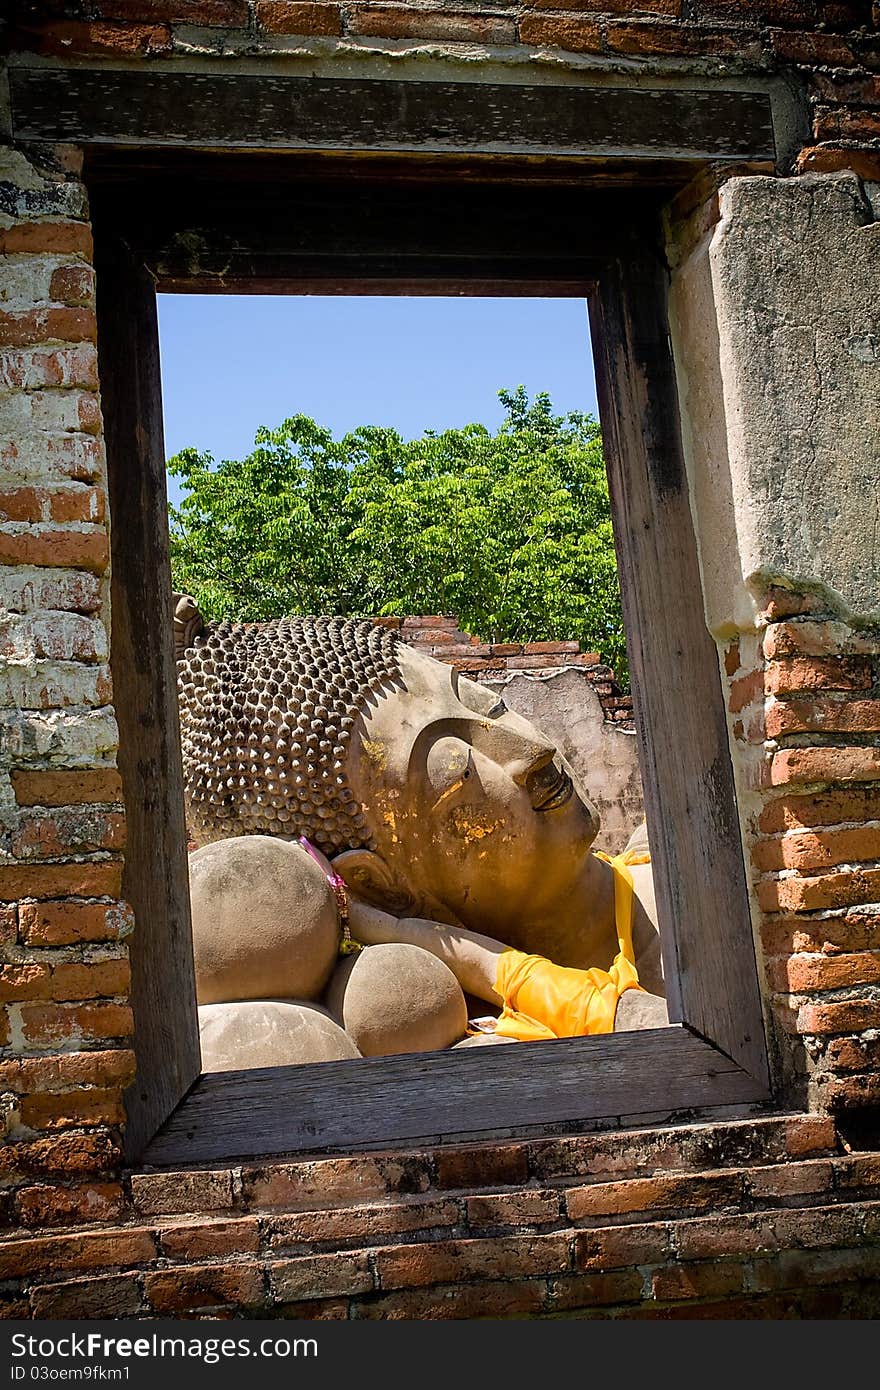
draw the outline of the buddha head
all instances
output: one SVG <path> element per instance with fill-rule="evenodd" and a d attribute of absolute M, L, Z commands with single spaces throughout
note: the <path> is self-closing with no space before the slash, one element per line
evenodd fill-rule
<path fill-rule="evenodd" d="M 397 915 L 433 917 L 505 937 L 513 916 L 545 916 L 566 894 L 599 828 L 596 813 L 547 739 L 532 724 L 506 708 L 499 694 L 401 642 L 394 632 L 368 622 L 335 618 L 294 618 L 260 624 L 224 624 L 203 629 L 183 655 L 178 666 L 183 754 L 191 832 L 198 843 L 235 834 L 305 835 L 329 856 L 357 894 Z"/>

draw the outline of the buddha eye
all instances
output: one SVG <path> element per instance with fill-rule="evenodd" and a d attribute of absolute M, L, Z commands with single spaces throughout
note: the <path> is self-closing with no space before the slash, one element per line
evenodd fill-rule
<path fill-rule="evenodd" d="M 471 751 L 469 745 L 454 737 L 439 738 L 431 747 L 426 758 L 426 773 L 433 793 L 438 800 L 444 799 L 455 791 L 470 778 L 472 770 Z"/>

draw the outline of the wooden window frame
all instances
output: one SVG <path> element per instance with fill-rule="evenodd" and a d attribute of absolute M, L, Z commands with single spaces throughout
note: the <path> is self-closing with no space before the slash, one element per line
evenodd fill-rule
<path fill-rule="evenodd" d="M 510 86 L 479 115 L 480 84 L 412 83 L 402 107 L 396 83 L 373 80 L 346 105 L 315 78 L 272 78 L 267 108 L 247 77 L 212 76 L 221 105 L 186 104 L 179 73 L 101 72 L 40 67 L 10 74 L 16 138 L 77 140 L 85 147 L 96 247 L 100 365 L 112 522 L 112 662 L 128 833 L 123 892 L 136 912 L 132 965 L 138 1079 L 127 1096 L 129 1157 L 160 1165 L 512 1135 L 754 1106 L 770 1099 L 761 1000 L 717 646 L 706 628 L 666 310 L 668 274 L 663 255 L 662 210 L 671 193 L 708 160 L 768 159 L 773 149 L 769 98 L 744 92 L 671 93 L 649 140 L 644 92 L 602 89 L 601 100 L 572 105 L 570 87 L 552 88 L 555 126 L 547 124 L 545 87 L 531 105 Z M 649 819 L 671 1024 L 660 1030 L 486 1050 L 423 1054 L 200 1076 L 171 614 L 156 290 L 351 293 L 576 294 L 589 299 L 598 390 L 636 703 L 639 752 Z M 450 114 L 441 141 L 418 126 L 441 94 Z M 293 125 L 304 106 L 315 129 Z"/>

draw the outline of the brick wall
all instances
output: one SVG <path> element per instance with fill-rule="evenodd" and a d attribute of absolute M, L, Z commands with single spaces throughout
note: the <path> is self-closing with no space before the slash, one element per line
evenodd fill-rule
<path fill-rule="evenodd" d="M 732 728 L 782 1105 L 809 1106 L 814 1114 L 598 1136 L 168 1175 L 128 1172 L 121 1163 L 122 1095 L 134 1068 L 125 956 L 132 915 L 119 897 L 124 826 L 107 647 L 107 503 L 95 350 L 90 225 L 75 149 L 0 153 L 0 640 L 2 700 L 0 762 L 0 1090 L 7 1138 L 0 1152 L 0 1310 L 9 1316 L 288 1311 L 304 1316 L 474 1316 L 482 1314 L 676 1315 L 851 1316 L 878 1310 L 878 1156 L 846 1149 L 877 1130 L 866 1108 L 880 1103 L 880 917 L 878 913 L 880 769 L 876 744 L 878 641 L 811 596 L 769 593 L 761 628 L 727 644 Z M 879 177 L 880 10 L 866 0 L 598 0 L 525 6 L 345 4 L 308 0 L 74 0 L 16 4 L 2 42 L 31 54 L 98 62 L 207 59 L 425 49 L 475 60 L 547 53 L 549 60 L 651 71 L 783 74 L 804 91 L 810 123 L 792 168 Z M 476 653 L 469 642 L 461 661 L 586 656 L 575 652 Z"/>
<path fill-rule="evenodd" d="M 599 700 L 605 719 L 628 730 L 633 728 L 633 706 L 631 696 L 623 694 L 610 667 L 603 664 L 599 653 L 583 651 L 581 643 L 573 640 L 491 643 L 482 643 L 462 629 L 457 618 L 449 615 L 422 615 L 399 618 L 380 618 L 376 621 L 399 632 L 401 639 L 436 659 L 446 662 L 476 680 L 491 681 L 507 674 L 549 672 L 567 667 L 582 669 L 591 688 Z"/>
<path fill-rule="evenodd" d="M 411 4 L 397 0 L 339 3 L 324 0 L 73 0 L 12 0 L 14 18 L 7 44 L 45 56 L 142 60 L 212 56 L 291 55 L 298 51 L 439 49 L 477 56 L 484 50 L 510 56 L 524 50 L 573 55 L 581 66 L 593 59 L 607 66 L 639 64 L 666 69 L 689 67 L 793 74 L 808 102 L 809 131 L 796 157 L 799 170 L 821 172 L 850 167 L 866 178 L 880 179 L 880 120 L 876 108 L 880 86 L 880 14 L 873 0 L 541 0 L 525 3 Z"/>

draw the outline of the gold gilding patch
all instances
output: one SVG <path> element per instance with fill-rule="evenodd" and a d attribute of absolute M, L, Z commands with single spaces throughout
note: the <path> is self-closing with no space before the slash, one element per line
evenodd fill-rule
<path fill-rule="evenodd" d="M 492 818 L 488 813 L 475 806 L 462 806 L 454 809 L 449 815 L 448 822 L 454 834 L 467 843 L 477 842 L 503 828 L 503 819 Z"/>
<path fill-rule="evenodd" d="M 384 743 L 367 739 L 361 739 L 361 747 L 365 756 L 377 770 L 384 772 L 387 767 L 387 749 Z"/>

